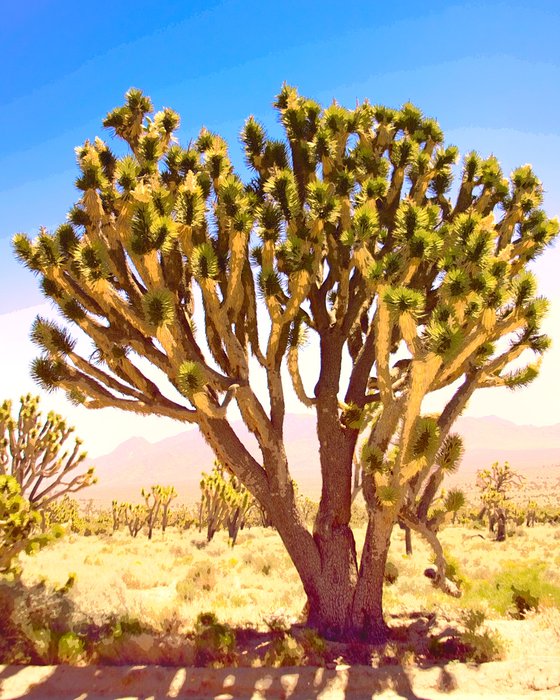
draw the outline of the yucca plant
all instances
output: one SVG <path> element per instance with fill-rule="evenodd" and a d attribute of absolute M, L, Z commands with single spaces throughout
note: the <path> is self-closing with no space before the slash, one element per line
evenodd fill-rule
<path fill-rule="evenodd" d="M 472 394 L 479 388 L 523 386 L 537 375 L 538 363 L 512 374 L 508 366 L 527 351 L 538 357 L 549 344 L 539 329 L 546 308 L 525 268 L 557 237 L 559 225 L 542 210 L 543 188 L 528 165 L 504 177 L 497 160 L 468 153 L 463 162 L 454 196 L 450 195 L 459 150 L 446 144 L 440 127 L 410 103 L 396 110 L 364 102 L 349 110 L 336 103 L 326 108 L 285 84 L 274 102 L 285 134 L 283 140 L 271 139 L 255 118 L 248 119 L 240 134 L 252 179 L 246 184 L 234 170 L 225 141 L 207 129 L 185 150 L 175 140 L 180 117 L 168 109 L 154 114 L 150 99 L 134 88 L 127 93 L 125 104 L 109 114 L 104 123 L 129 149 L 121 159 L 99 138 L 77 149 L 80 197 L 63 226 L 32 241 L 20 233 L 13 239 L 17 257 L 41 279 L 42 289 L 59 307 L 63 316 L 91 339 L 97 362 L 78 352 L 64 326 L 42 346 L 43 354 L 33 365 L 34 378 L 46 389 L 60 388 L 89 408 L 111 407 L 197 424 L 219 459 L 265 508 L 291 556 L 309 599 L 309 621 L 326 637 L 384 639 L 387 633 L 382 610 L 383 576 L 391 530 L 443 467 L 436 458 Z M 323 493 L 311 532 L 298 509 L 283 438 L 285 412 L 284 359 L 297 397 L 316 412 Z M 353 490 L 352 467 L 360 432 L 375 459 L 361 481 L 368 514 L 367 532 L 360 560 L 350 523 Z M 236 434 L 226 414 L 232 397 L 258 446 L 257 458 Z M 318 342 L 315 376 L 301 376 L 302 330 Z M 422 416 L 422 404 L 428 393 L 451 386 L 451 396 L 436 416 Z M 255 366 L 265 375 L 268 400 L 264 404 L 256 391 Z M 344 356 L 351 361 L 348 379 L 342 373 Z M 192 322 L 196 301 L 200 323 Z M 147 362 L 160 372 L 147 372 Z"/>
<path fill-rule="evenodd" d="M 6 400 L 0 406 L 0 475 L 13 476 L 21 488 L 22 496 L 30 502 L 34 508 L 42 512 L 57 499 L 95 483 L 94 470 L 90 468 L 84 472 L 80 468 L 88 454 L 81 450 L 82 441 L 77 437 L 70 446 L 70 438 L 74 429 L 59 415 L 51 411 L 44 420 L 39 409 L 39 398 L 28 394 L 21 397 L 18 415 L 12 415 L 12 401 Z M 57 330 L 53 323 L 45 321 L 39 317 L 33 325 L 32 338 L 55 355 L 72 352 L 74 344 L 66 332 Z M 73 395 L 80 390 L 75 389 Z"/>
<path fill-rule="evenodd" d="M 487 516 L 490 532 L 496 534 L 496 541 L 500 542 L 505 541 L 507 534 L 506 526 L 508 517 L 513 516 L 514 504 L 511 498 L 511 487 L 520 487 L 524 481 L 524 477 L 510 467 L 508 461 L 501 465 L 496 461 L 489 469 L 485 469 L 477 471 L 477 485 L 480 491 L 483 507 L 481 513 L 482 517 Z"/>

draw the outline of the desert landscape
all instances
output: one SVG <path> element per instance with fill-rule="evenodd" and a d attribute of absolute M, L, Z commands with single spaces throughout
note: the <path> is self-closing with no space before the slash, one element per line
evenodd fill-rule
<path fill-rule="evenodd" d="M 83 3 L 41 0 L 5 4 L 0 31 L 0 385 L 0 700 L 206 700 L 389 700 L 560 699 L 560 201 L 559 60 L 560 4 L 544 0 L 371 3 L 181 0 Z"/>
<path fill-rule="evenodd" d="M 293 685 L 293 696 L 336 697 L 345 684 L 348 697 L 362 697 L 374 687 L 382 698 L 408 686 L 431 697 L 482 697 L 490 686 L 495 697 L 526 697 L 533 692 L 552 699 L 560 679 L 557 662 L 560 655 L 560 465 L 537 466 L 539 459 L 555 458 L 559 426 L 536 428 L 488 418 L 459 420 L 466 444 L 463 467 L 448 478 L 467 495 L 453 522 L 448 515 L 440 539 L 448 555 L 449 577 L 461 587 L 461 598 L 454 598 L 435 588 L 423 572 L 433 564 L 433 554 L 423 539 L 413 536 L 413 554 L 406 554 L 404 530 L 397 528 L 393 534 L 385 578 L 384 609 L 392 633 L 386 645 L 330 642 L 305 627 L 306 598 L 300 579 L 275 529 L 262 526 L 260 511 L 253 508 L 233 545 L 223 522 L 208 542 L 206 517 L 200 513 L 200 474 L 211 471 L 212 453 L 193 430 L 153 446 L 139 438 L 125 443 L 111 454 L 95 461 L 99 482 L 51 513 L 51 524 L 61 522 L 66 534 L 31 557 L 24 557 L 21 584 L 26 592 L 14 613 L 20 632 L 5 635 L 0 652 L 8 663 L 45 663 L 43 675 L 33 676 L 34 690 L 26 689 L 32 677 L 20 671 L 2 680 L 4 697 L 17 697 L 22 689 L 32 697 L 56 696 L 56 679 L 47 670 L 60 663 L 80 668 L 119 667 L 121 676 L 109 676 L 112 684 L 141 682 L 128 674 L 131 667 L 187 667 L 195 673 L 184 686 L 165 675 L 157 687 L 197 697 L 203 677 L 196 677 L 196 668 L 215 669 L 204 679 L 231 697 L 245 697 L 249 685 L 252 698 L 282 697 L 275 685 Z M 509 496 L 520 510 L 510 515 L 506 542 L 497 542 L 480 516 L 481 490 L 475 479 L 480 454 L 490 460 L 501 448 L 524 480 Z M 107 494 L 130 496 L 137 484 L 149 485 L 155 474 L 163 483 L 175 476 L 177 494 L 169 508 L 169 526 L 162 533 L 160 517 L 149 540 L 146 523 L 133 536 L 123 520 L 116 528 Z M 311 416 L 289 416 L 286 422 L 289 453 L 308 469 L 298 474 L 307 491 L 300 496 L 312 527 L 320 476 Z M 357 502 L 352 523 L 359 549 L 364 539 L 365 506 Z M 526 525 L 527 503 L 538 504 L 538 520 L 531 528 Z M 265 689 L 257 669 L 275 673 L 275 682 Z M 91 681 L 102 697 L 108 681 L 101 673 Z M 202 468 L 177 466 L 185 453 Z M 238 669 L 237 676 L 220 675 L 219 668 Z M 540 446 L 526 462 L 531 444 Z M 74 681 L 69 674 L 64 681 L 66 691 Z M 309 675 L 314 667 L 330 675 Z M 358 675 L 346 677 L 347 669 L 357 669 Z M 136 504 L 143 502 L 137 487 Z"/>

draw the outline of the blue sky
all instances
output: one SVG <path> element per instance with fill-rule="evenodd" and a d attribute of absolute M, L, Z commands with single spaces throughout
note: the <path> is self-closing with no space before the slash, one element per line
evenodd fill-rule
<path fill-rule="evenodd" d="M 473 149 L 497 155 L 506 170 L 530 161 L 546 186 L 545 206 L 551 215 L 560 214 L 560 50 L 560 5 L 557 1 L 460 3 L 446 2 L 272 2 L 129 1 L 88 3 L 36 0 L 31 2 L 3 3 L 0 46 L 0 336 L 10 337 L 19 364 L 0 380 L 1 395 L 28 385 L 26 358 L 34 356 L 25 331 L 30 307 L 43 303 L 34 278 L 13 260 L 9 241 L 17 230 L 34 234 L 41 224 L 51 229 L 61 222 L 76 196 L 73 185 L 76 174 L 73 148 L 87 138 L 102 135 L 101 120 L 108 110 L 121 103 L 123 93 L 133 84 L 151 96 L 157 108 L 169 105 L 182 115 L 181 139 L 187 141 L 204 124 L 222 134 L 231 144 L 234 162 L 242 166 L 238 134 L 245 118 L 254 113 L 273 131 L 278 128 L 271 104 L 283 81 L 299 86 L 300 91 L 327 104 L 334 98 L 350 107 L 363 98 L 396 107 L 409 99 L 439 121 L 450 141 L 463 152 Z M 536 267 L 542 291 L 553 300 L 549 332 L 560 346 L 560 257 L 557 245 Z M 541 423 L 560 422 L 560 406 L 535 398 L 531 413 L 522 410 L 532 399 L 514 397 L 520 408 L 511 408 L 511 397 L 496 406 L 486 400 L 474 413 L 499 413 L 514 420 L 517 413 Z M 546 387 L 560 391 L 559 372 L 553 372 L 552 357 L 545 359 Z M 3 368 L 13 358 L 0 356 Z"/>

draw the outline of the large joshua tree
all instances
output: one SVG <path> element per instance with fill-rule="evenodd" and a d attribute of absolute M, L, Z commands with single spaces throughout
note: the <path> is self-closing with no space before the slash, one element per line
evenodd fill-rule
<path fill-rule="evenodd" d="M 273 140 L 252 116 L 240 133 L 253 179 L 245 183 L 233 169 L 225 140 L 205 129 L 185 150 L 174 139 L 180 117 L 169 108 L 154 114 L 151 101 L 135 88 L 127 92 L 125 104 L 110 113 L 103 123 L 128 145 L 128 154 L 118 158 L 99 137 L 77 149 L 80 199 L 56 232 L 41 230 L 34 242 L 19 233 L 13 241 L 18 258 L 40 276 L 43 291 L 93 343 L 94 355 L 80 353 L 67 329 L 38 317 L 32 333 L 44 352 L 31 369 L 36 380 L 46 389 L 61 388 L 90 409 L 108 406 L 196 423 L 222 463 L 233 472 L 267 511 L 296 566 L 308 598 L 309 622 L 330 638 L 384 639 L 387 633 L 382 610 L 383 573 L 393 526 L 406 513 L 407 503 L 417 504 L 434 471 L 444 469 L 455 448 L 449 430 L 477 387 L 523 386 L 537 375 L 536 364 L 512 371 L 507 366 L 526 352 L 543 353 L 550 341 L 538 331 L 547 301 L 536 296 L 535 279 L 525 268 L 556 236 L 559 225 L 541 210 L 542 187 L 529 166 L 519 168 L 506 180 L 496 159 L 467 154 L 454 198 L 449 197 L 458 148 L 443 145 L 442 129 L 410 103 L 398 110 L 362 103 L 351 111 L 334 103 L 326 109 L 285 85 L 275 101 L 286 139 Z M 322 481 L 321 504 L 311 533 L 298 508 L 284 444 L 285 391 L 282 370 L 284 360 L 296 395 L 304 406 L 316 412 Z M 367 447 L 362 452 L 362 487 L 368 514 L 367 532 L 360 558 L 350 525 L 353 455 L 365 425 Z M 237 436 L 226 414 L 232 397 L 261 451 L 257 460 Z M 300 351 L 308 333 L 317 338 L 316 377 L 301 372 Z M 450 387 L 449 399 L 437 415 L 422 414 L 423 399 L 432 391 Z M 253 376 L 259 365 L 266 376 L 269 402 L 260 401 Z M 343 357 L 350 357 L 350 372 L 343 372 Z M 193 321 L 195 300 L 199 306 L 196 327 Z"/>

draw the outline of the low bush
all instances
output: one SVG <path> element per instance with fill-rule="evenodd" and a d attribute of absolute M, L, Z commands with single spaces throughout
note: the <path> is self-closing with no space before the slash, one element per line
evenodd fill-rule
<path fill-rule="evenodd" d="M 399 571 L 397 566 L 391 561 L 387 561 L 386 563 L 384 575 L 384 582 L 389 585 L 394 584 L 397 580 L 399 575 Z"/>
<path fill-rule="evenodd" d="M 221 666 L 234 661 L 236 645 L 236 638 L 235 631 L 228 625 L 219 622 L 215 614 L 211 612 L 205 612 L 198 615 L 195 626 L 195 665 L 200 666 Z"/>
<path fill-rule="evenodd" d="M 503 659 L 505 654 L 505 645 L 501 636 L 496 632 L 489 629 L 485 624 L 486 620 L 485 613 L 477 608 L 464 611 L 461 617 L 462 630 L 455 633 L 446 633 L 432 638 L 429 643 L 428 648 L 430 655 L 436 659 L 457 659 L 478 664 Z"/>
<path fill-rule="evenodd" d="M 278 667 L 303 665 L 307 659 L 307 654 L 303 644 L 290 634 L 288 633 L 273 638 L 266 652 L 264 659 L 264 666 Z"/>
<path fill-rule="evenodd" d="M 500 571 L 490 579 L 478 581 L 474 584 L 469 597 L 474 600 L 484 600 L 500 614 L 522 619 L 529 610 L 537 610 L 542 603 L 560 608 L 560 586 L 556 585 L 547 579 L 547 569 L 546 564 L 539 562 L 531 562 L 521 565 L 514 562 L 507 562 Z"/>
<path fill-rule="evenodd" d="M 179 598 L 185 602 L 191 602 L 196 599 L 199 595 L 209 592 L 214 589 L 217 584 L 218 576 L 214 564 L 209 561 L 198 562 L 191 566 L 187 574 L 184 578 L 177 582 L 176 588 Z"/>
<path fill-rule="evenodd" d="M 485 620 L 485 615 L 483 611 L 479 610 L 469 610 L 464 612 L 461 620 L 464 628 L 459 640 L 466 646 L 466 660 L 476 663 L 482 663 L 503 659 L 505 652 L 505 646 L 503 640 L 500 635 L 484 626 Z"/>

